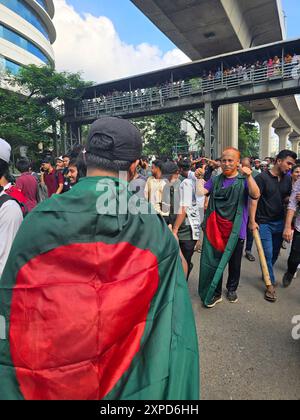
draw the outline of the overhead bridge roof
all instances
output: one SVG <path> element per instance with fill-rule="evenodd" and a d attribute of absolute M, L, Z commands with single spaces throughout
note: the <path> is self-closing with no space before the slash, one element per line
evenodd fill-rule
<path fill-rule="evenodd" d="M 190 79 L 196 77 L 201 77 L 204 71 L 216 70 L 223 64 L 225 68 L 229 68 L 238 64 L 255 64 L 256 60 L 264 61 L 277 55 L 281 58 L 285 54 L 289 53 L 293 55 L 295 53 L 300 54 L 300 38 L 287 41 L 283 41 L 262 46 L 205 59 L 182 65 L 126 78 L 92 86 L 87 88 L 82 99 L 91 99 L 102 95 L 106 95 L 114 91 L 124 92 L 132 90 L 147 88 L 156 86 L 172 80 L 177 81 Z"/>

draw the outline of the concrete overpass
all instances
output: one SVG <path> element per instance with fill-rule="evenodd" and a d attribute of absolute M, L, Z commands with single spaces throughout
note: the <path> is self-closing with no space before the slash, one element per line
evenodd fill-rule
<path fill-rule="evenodd" d="M 286 32 L 281 0 L 229 0 L 131 0 L 174 44 L 193 60 L 204 58 L 237 50 L 244 49 L 285 39 Z M 274 101 L 260 101 L 256 109 L 256 103 L 248 105 L 253 112 L 255 117 L 261 125 L 261 154 L 263 158 L 270 154 L 270 136 L 272 124 L 278 128 L 282 146 L 287 146 L 287 135 L 284 142 L 284 133 L 289 131 L 292 135 L 293 143 L 293 148 L 297 150 L 300 139 L 300 113 L 296 98 L 291 97 Z M 226 146 L 229 138 L 231 142 L 235 147 L 238 143 L 238 105 L 229 105 L 220 109 L 219 141 Z"/>

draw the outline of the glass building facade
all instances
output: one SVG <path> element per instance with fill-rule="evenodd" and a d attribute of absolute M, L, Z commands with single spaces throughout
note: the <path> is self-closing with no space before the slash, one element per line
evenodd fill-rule
<path fill-rule="evenodd" d="M 20 65 L 4 57 L 0 57 L 0 72 L 3 71 L 7 71 L 15 75 L 17 74 L 21 67 Z"/>
<path fill-rule="evenodd" d="M 44 10 L 48 13 L 48 8 L 46 2 L 43 0 L 36 0 Z"/>
<path fill-rule="evenodd" d="M 40 59 L 46 64 L 50 64 L 49 60 L 43 52 L 36 46 L 31 42 L 18 34 L 14 31 L 8 28 L 1 24 L 0 25 L 0 38 L 2 38 L 24 49 L 34 55 Z"/>
<path fill-rule="evenodd" d="M 20 16 L 25 20 L 31 24 L 37 29 L 49 40 L 49 34 L 47 29 L 42 20 L 34 10 L 22 0 L 0 0 L 0 4 L 2 4 Z"/>
<path fill-rule="evenodd" d="M 4 68 L 15 75 L 22 65 L 33 64 L 40 65 L 44 64 L 54 66 L 54 54 L 51 45 L 55 40 L 56 36 L 55 29 L 52 20 L 54 13 L 54 9 L 53 0 L 36 0 L 29 2 L 22 0 L 0 0 L 0 69 L 2 72 Z M 15 13 L 19 18 L 14 17 Z M 14 48 L 15 45 L 20 48 Z"/>

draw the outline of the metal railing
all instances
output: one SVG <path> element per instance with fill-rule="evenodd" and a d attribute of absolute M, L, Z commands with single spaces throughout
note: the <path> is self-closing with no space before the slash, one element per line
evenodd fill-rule
<path fill-rule="evenodd" d="M 121 116 L 130 113 L 166 107 L 169 101 L 188 97 L 199 96 L 203 96 L 209 93 L 222 90 L 226 91 L 238 87 L 255 85 L 270 82 L 277 80 L 300 79 L 300 63 L 293 63 L 289 64 L 281 64 L 270 66 L 265 66 L 258 68 L 253 67 L 245 69 L 240 69 L 233 73 L 227 75 L 221 72 L 217 72 L 214 76 L 210 76 L 205 78 L 195 78 L 173 83 L 167 83 L 161 86 L 133 91 L 121 92 L 116 92 L 107 96 L 90 100 L 83 100 L 72 112 L 66 115 L 70 117 L 81 118 L 96 118 L 106 115 L 117 115 Z"/>

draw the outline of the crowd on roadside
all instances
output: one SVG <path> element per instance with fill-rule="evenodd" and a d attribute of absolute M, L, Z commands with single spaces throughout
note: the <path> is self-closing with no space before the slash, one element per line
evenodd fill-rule
<path fill-rule="evenodd" d="M 6 346 L 10 346 L 17 369 L 5 369 L 5 382 L 0 381 L 0 394 L 14 399 L 19 397 L 21 388 L 24 399 L 78 399 L 125 398 L 133 392 L 127 383 L 136 383 L 138 365 L 138 383 L 133 390 L 142 400 L 145 384 L 148 399 L 150 384 L 153 399 L 198 399 L 198 344 L 192 309 L 186 284 L 193 269 L 192 256 L 199 253 L 200 265 L 198 292 L 205 308 L 213 308 L 223 300 L 223 272 L 228 265 L 226 299 L 232 304 L 237 304 L 243 253 L 249 261 L 255 261 L 251 242 L 259 233 L 267 266 L 265 300 L 276 303 L 278 281 L 273 270 L 285 240 L 291 247 L 282 284 L 285 288 L 290 286 L 300 263 L 300 163 L 295 152 L 283 150 L 273 159 L 241 158 L 240 151 L 232 147 L 226 148 L 218 160 L 198 156 L 154 157 L 150 160 L 142 154 L 142 139 L 138 130 L 128 121 L 110 117 L 98 120 L 91 127 L 86 145 L 56 159 L 47 156 L 42 160 L 40 175 L 32 172 L 30 162 L 21 158 L 17 164 L 20 175 L 14 183 L 9 170 L 11 146 L 0 138 L 0 322 L 3 317 L 10 330 L 9 338 L 0 330 Z M 152 365 L 164 366 L 163 370 L 146 369 L 145 364 L 150 358 Z M 0 368 L 7 363 L 6 353 L 0 351 Z M 26 351 L 32 343 L 33 334 L 35 352 Z M 97 379 L 84 381 L 86 375 Z M 114 386 L 122 376 L 127 379 Z M 257 264 L 255 276 L 260 277 Z M 29 379 L 34 386 L 26 387 Z M 97 375 L 101 369 L 101 381 Z M 11 387 L 4 386 L 10 380 Z"/>

